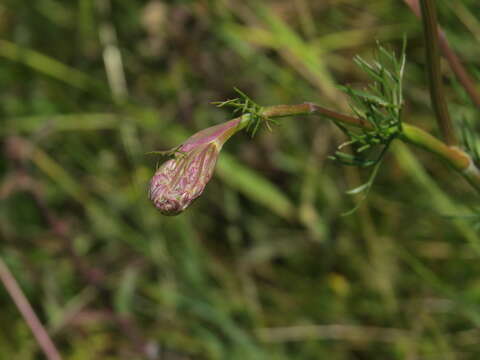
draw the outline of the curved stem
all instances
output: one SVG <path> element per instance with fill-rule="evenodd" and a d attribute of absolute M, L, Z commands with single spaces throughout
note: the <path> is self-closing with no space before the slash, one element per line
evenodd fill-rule
<path fill-rule="evenodd" d="M 399 139 L 433 153 L 461 174 L 476 190 L 480 192 L 480 172 L 477 168 L 468 154 L 457 147 L 450 146 L 423 130 L 413 125 L 403 123 L 402 126 L 402 133 Z M 322 107 L 313 103 L 305 103 L 293 105 L 281 105 L 265 107 L 262 113 L 263 116 L 272 118 L 299 115 L 319 115 L 335 121 L 347 126 L 351 126 L 366 129 L 371 129 L 371 124 L 362 119 L 339 113 Z"/>
<path fill-rule="evenodd" d="M 21 314 L 30 328 L 33 334 L 48 360 L 61 360 L 61 356 L 47 332 L 41 323 L 33 309 L 18 284 L 15 278 L 12 274 L 4 261 L 0 257 L 0 279 Z"/>

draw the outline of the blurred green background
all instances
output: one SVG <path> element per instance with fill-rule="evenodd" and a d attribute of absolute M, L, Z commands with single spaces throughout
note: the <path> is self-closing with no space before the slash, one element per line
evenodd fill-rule
<path fill-rule="evenodd" d="M 236 97 L 232 87 L 239 87 L 261 105 L 288 104 L 312 101 L 338 111 L 349 112 L 347 100 L 335 86 L 339 84 L 365 85 L 366 78 L 351 61 L 355 53 L 370 58 L 377 41 L 399 50 L 404 33 L 408 37 L 405 120 L 437 133 L 429 105 L 421 25 L 401 0 L 251 0 L 151 1 L 121 0 L 3 0 L 0 4 L 0 116 L 1 122 L 0 251 L 66 360 L 107 359 L 478 359 L 480 352 L 480 243 L 474 217 L 465 217 L 477 201 L 467 183 L 428 154 L 395 143 L 366 202 L 353 216 L 341 217 L 357 200 L 344 193 L 367 179 L 368 171 L 343 167 L 327 159 L 345 137 L 324 119 L 300 117 L 283 119 L 273 132 L 260 131 L 254 139 L 241 133 L 226 143 L 214 177 L 203 194 L 188 211 L 176 217 L 163 217 L 147 199 L 147 185 L 159 159 L 145 152 L 171 148 L 199 129 L 230 119 L 232 114 L 209 103 Z M 480 24 L 478 0 L 438 0 L 439 17 L 452 45 L 477 80 L 480 67 Z M 44 359 L 35 340 L 6 292 L 0 286 L 0 359 L 17 360 Z M 475 118 L 475 111 L 445 64 L 451 112 L 456 119 Z"/>

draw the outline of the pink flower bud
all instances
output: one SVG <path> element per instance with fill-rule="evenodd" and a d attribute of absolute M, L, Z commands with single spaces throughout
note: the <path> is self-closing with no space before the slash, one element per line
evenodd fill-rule
<path fill-rule="evenodd" d="M 200 196 L 213 174 L 216 162 L 223 144 L 235 133 L 243 127 L 241 117 L 228 122 L 205 129 L 195 134 L 188 139 L 176 150 L 175 157 L 163 163 L 155 173 L 150 182 L 149 197 L 157 209 L 165 215 L 177 215 L 186 209 L 196 198 Z"/>

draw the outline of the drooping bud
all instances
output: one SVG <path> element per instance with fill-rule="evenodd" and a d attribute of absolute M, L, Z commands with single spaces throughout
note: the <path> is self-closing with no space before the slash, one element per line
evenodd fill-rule
<path fill-rule="evenodd" d="M 211 178 L 222 146 L 231 136 L 244 127 L 241 117 L 228 122 L 205 129 L 193 135 L 176 149 L 174 157 L 160 166 L 150 181 L 149 198 L 164 215 L 177 215 L 183 211 L 197 198 L 201 195 L 206 185 Z"/>

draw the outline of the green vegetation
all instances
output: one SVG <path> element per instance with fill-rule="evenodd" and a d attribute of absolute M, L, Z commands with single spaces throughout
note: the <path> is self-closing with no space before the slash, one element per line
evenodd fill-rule
<path fill-rule="evenodd" d="M 2 157 L 0 161 L 0 359 L 31 360 L 45 358 L 42 345 L 54 360 L 56 351 L 35 337 L 7 287 L 17 282 L 64 360 L 149 359 L 268 360 L 345 359 L 477 359 L 480 354 L 480 250 L 478 176 L 468 162 L 479 158 L 477 85 L 480 81 L 480 22 L 477 0 L 435 0 L 438 18 L 451 46 L 446 60 L 431 68 L 431 33 L 425 42 L 423 24 L 407 5 L 416 1 L 354 0 L 309 1 L 305 0 L 248 1 L 128 0 L 6 0 L 0 3 L 0 105 Z M 221 152 L 213 178 L 190 209 L 175 217 L 162 216 L 148 200 L 147 185 L 162 157 L 146 153 L 174 148 L 198 131 L 241 115 L 250 114 L 253 126 L 231 138 Z M 465 66 L 469 85 L 451 64 L 456 52 Z M 401 57 L 405 37 L 407 41 L 405 68 Z M 434 85 L 431 104 L 428 77 Z M 437 92 L 440 74 L 444 91 Z M 236 115 L 227 104 L 240 109 Z"/>

